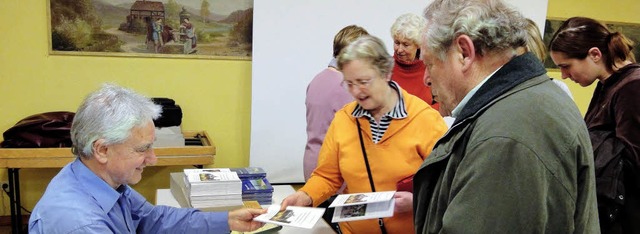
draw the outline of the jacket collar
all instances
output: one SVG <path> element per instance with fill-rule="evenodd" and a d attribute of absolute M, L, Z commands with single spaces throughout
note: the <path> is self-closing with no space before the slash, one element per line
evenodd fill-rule
<path fill-rule="evenodd" d="M 383 136 L 377 144 L 381 144 L 407 125 L 421 112 L 426 110 L 428 105 L 423 101 L 415 96 L 411 95 L 405 90 L 398 86 L 400 94 L 403 98 L 404 109 L 406 110 L 406 117 L 402 118 L 394 118 L 393 123 L 389 125 Z M 343 109 L 349 116 L 353 122 L 355 127 L 355 121 L 358 121 L 358 118 L 352 115 L 357 105 L 357 101 L 353 101 L 355 102 L 349 103 L 347 107 Z M 371 140 L 371 127 L 368 120 L 361 122 L 361 127 L 364 133 L 366 133 L 362 136 Z M 363 124 L 366 122 L 368 124 Z M 424 105 L 419 104 L 423 103 Z"/>
<path fill-rule="evenodd" d="M 531 53 L 526 53 L 512 59 L 501 68 L 484 84 L 468 102 L 460 112 L 453 125 L 454 126 L 466 119 L 471 117 L 484 109 L 499 97 L 523 82 L 546 73 L 546 70 L 538 59 Z"/>
<path fill-rule="evenodd" d="M 398 95 L 398 100 L 393 109 L 389 113 L 385 113 L 385 115 L 395 119 L 401 119 L 407 117 L 407 111 L 405 105 L 404 96 L 398 84 L 394 81 L 389 81 L 389 85 Z M 358 118 L 365 116 L 365 115 L 372 119 L 373 115 L 369 111 L 364 109 L 358 103 L 352 113 L 352 116 Z"/>

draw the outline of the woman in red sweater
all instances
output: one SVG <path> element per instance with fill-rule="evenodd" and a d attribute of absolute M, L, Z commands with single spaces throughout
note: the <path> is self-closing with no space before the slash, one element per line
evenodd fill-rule
<path fill-rule="evenodd" d="M 391 26 L 391 33 L 394 43 L 394 57 L 395 63 L 392 72 L 392 80 L 398 83 L 403 89 L 425 101 L 435 109 L 438 110 L 439 104 L 434 102 L 430 87 L 424 83 L 424 75 L 426 67 L 422 60 L 419 59 L 420 53 L 419 47 L 420 43 L 420 31 L 426 27 L 426 22 L 422 17 L 412 13 L 408 13 L 402 15 L 396 19 L 395 23 Z"/>

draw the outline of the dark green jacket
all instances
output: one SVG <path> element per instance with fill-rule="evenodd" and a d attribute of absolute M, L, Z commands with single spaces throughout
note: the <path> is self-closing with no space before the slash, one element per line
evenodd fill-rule
<path fill-rule="evenodd" d="M 456 119 L 452 127 L 436 144 L 435 148 L 414 176 L 414 217 L 417 233 L 599 233 L 596 202 L 592 147 L 586 127 L 576 106 L 570 98 L 545 75 L 546 71 L 534 56 L 529 53 L 513 59 L 492 76 L 469 101 Z"/>

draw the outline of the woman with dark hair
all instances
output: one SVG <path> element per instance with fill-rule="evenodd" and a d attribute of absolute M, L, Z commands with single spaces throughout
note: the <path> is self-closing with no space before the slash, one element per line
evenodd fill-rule
<path fill-rule="evenodd" d="M 563 78 L 569 78 L 584 87 L 588 86 L 598 80 L 593 96 L 586 114 L 585 119 L 590 135 L 594 152 L 600 225 L 602 233 L 640 233 L 640 93 L 640 64 L 636 63 L 632 50 L 633 42 L 619 32 L 612 32 L 603 24 L 593 19 L 582 17 L 573 17 L 564 22 L 553 36 L 549 45 L 551 58 L 560 69 Z"/>

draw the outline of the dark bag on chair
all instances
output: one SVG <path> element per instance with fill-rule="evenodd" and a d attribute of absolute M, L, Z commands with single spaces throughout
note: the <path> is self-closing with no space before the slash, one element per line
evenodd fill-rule
<path fill-rule="evenodd" d="M 155 97 L 157 98 L 151 98 L 154 103 L 162 106 L 162 111 L 161 115 L 158 119 L 154 120 L 155 127 L 161 128 L 162 127 L 180 126 L 182 120 L 183 114 L 181 109 L 179 105 L 176 105 L 174 100 L 169 98 Z"/>
<path fill-rule="evenodd" d="M 70 134 L 70 129 L 75 113 L 61 111 L 59 112 L 49 112 L 32 115 L 21 120 L 3 133 L 4 141 L 0 145 L 3 148 L 44 148 L 67 147 L 71 147 L 72 144 Z"/>

